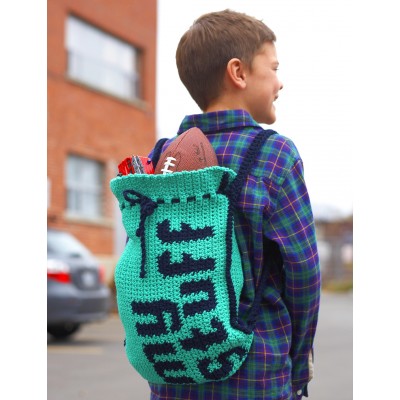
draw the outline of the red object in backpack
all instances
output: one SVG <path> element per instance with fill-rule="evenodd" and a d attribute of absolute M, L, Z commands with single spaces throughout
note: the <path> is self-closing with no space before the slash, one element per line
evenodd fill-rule
<path fill-rule="evenodd" d="M 135 174 L 135 173 L 148 174 L 154 174 L 154 168 L 151 159 L 147 157 L 139 156 L 133 156 L 124 159 L 118 166 L 119 173 L 122 175 Z"/>

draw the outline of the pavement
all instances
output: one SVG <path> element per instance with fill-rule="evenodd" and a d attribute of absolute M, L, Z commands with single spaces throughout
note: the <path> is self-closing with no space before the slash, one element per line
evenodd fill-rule
<path fill-rule="evenodd" d="M 321 303 L 317 330 L 314 347 L 314 377 L 308 387 L 310 400 L 353 400 L 353 297 L 352 292 L 341 294 L 328 293 L 324 292 L 321 297 Z"/>
<path fill-rule="evenodd" d="M 47 400 L 144 400 L 149 399 L 149 388 L 147 382 L 139 376 L 127 361 L 122 344 L 124 333 L 117 314 L 112 314 L 106 321 L 85 325 L 70 342 L 57 342 L 48 337 L 47 354 Z M 309 385 L 309 400 L 353 400 L 353 299 L 352 292 L 342 294 L 323 292 L 314 350 L 315 361 L 314 378 Z"/>

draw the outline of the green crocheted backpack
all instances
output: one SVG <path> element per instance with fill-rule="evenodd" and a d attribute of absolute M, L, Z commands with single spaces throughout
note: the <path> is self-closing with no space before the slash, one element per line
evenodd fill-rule
<path fill-rule="evenodd" d="M 243 285 L 243 275 L 241 259 L 234 228 L 234 208 L 242 187 L 261 146 L 274 131 L 268 130 L 260 133 L 253 141 L 237 174 L 231 169 L 219 166 L 209 167 L 194 171 L 185 171 L 164 175 L 129 174 L 111 179 L 110 188 L 118 200 L 122 215 L 122 220 L 128 236 L 128 241 L 115 269 L 115 280 L 118 310 L 125 332 L 125 350 L 130 363 L 145 379 L 152 383 L 195 384 L 226 379 L 235 373 L 243 363 L 252 344 L 254 327 L 263 287 L 258 287 L 253 305 L 246 321 L 242 320 L 238 314 L 239 299 Z"/>

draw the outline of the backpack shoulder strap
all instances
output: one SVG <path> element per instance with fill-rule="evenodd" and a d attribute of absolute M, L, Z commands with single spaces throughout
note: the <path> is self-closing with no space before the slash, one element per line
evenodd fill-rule
<path fill-rule="evenodd" d="M 233 207 L 235 207 L 243 187 L 244 183 L 252 168 L 258 159 L 257 157 L 264 143 L 273 135 L 278 133 L 272 130 L 263 130 L 255 137 L 246 152 L 242 163 L 236 176 L 229 186 L 227 192 L 227 194 Z M 246 327 L 249 331 L 253 330 L 259 317 L 259 311 L 263 293 L 267 283 L 267 275 L 270 270 L 266 266 L 270 267 L 272 262 L 279 262 L 279 260 L 272 259 L 273 256 L 280 257 L 279 247 L 272 241 L 264 242 L 264 256 L 266 261 L 266 265 L 263 269 L 258 284 L 256 284 L 255 296 L 249 311 L 247 319 L 245 323 Z"/>
<path fill-rule="evenodd" d="M 163 146 L 164 144 L 168 139 L 169 138 L 162 138 L 157 141 L 153 150 L 152 158 L 152 162 L 155 169 L 161 155 Z"/>
<path fill-rule="evenodd" d="M 263 144 L 267 141 L 271 135 L 278 133 L 272 130 L 263 130 L 257 134 L 251 143 L 245 154 L 243 161 L 235 178 L 231 183 L 228 189 L 230 199 L 235 204 L 241 192 L 244 183 L 253 166 L 257 161 L 257 157 Z"/>

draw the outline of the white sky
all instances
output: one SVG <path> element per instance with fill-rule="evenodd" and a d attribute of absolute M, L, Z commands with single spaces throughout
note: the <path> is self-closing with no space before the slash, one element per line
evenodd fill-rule
<path fill-rule="evenodd" d="M 304 162 L 306 181 L 313 205 L 336 208 L 346 214 L 352 212 L 352 142 L 351 112 L 353 99 L 351 76 L 347 59 L 351 57 L 353 25 L 348 12 L 349 4 L 346 0 L 329 1 L 249 0 L 245 1 L 207 0 L 180 1 L 176 0 L 159 0 L 157 92 L 157 133 L 159 137 L 169 137 L 175 134 L 183 117 L 188 114 L 201 112 L 180 81 L 175 64 L 175 52 L 179 39 L 197 17 L 204 13 L 228 8 L 248 14 L 263 20 L 277 35 L 276 45 L 278 58 L 280 62 L 279 75 L 284 87 L 276 104 L 277 122 L 269 127 L 293 140 L 299 150 Z"/>

